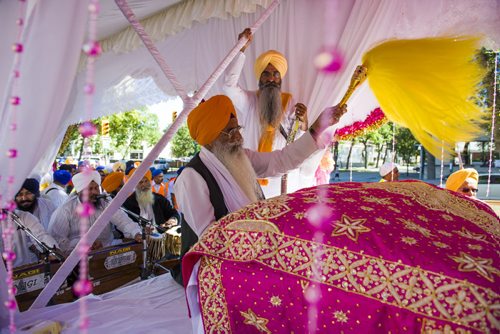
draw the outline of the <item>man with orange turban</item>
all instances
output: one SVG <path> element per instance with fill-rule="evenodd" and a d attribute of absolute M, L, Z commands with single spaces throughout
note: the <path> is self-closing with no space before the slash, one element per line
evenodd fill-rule
<path fill-rule="evenodd" d="M 451 174 L 448 178 L 446 182 L 445 188 L 453 191 L 458 192 L 464 195 L 472 198 L 476 198 L 478 187 L 478 173 L 475 169 L 471 168 L 464 168 L 466 169 L 461 169 Z"/>
<path fill-rule="evenodd" d="M 142 180 L 138 183 L 134 192 L 127 198 L 123 204 L 123 207 L 132 212 L 146 219 L 151 221 L 154 225 L 158 225 L 164 228 L 168 228 L 178 224 L 180 217 L 177 211 L 172 206 L 168 200 L 163 196 L 153 192 L 151 187 L 152 175 L 151 169 L 147 171 Z M 136 168 L 132 168 L 127 176 L 128 180 L 135 173 Z"/>
<path fill-rule="evenodd" d="M 297 138 L 308 128 L 307 109 L 305 105 L 294 101 L 291 94 L 281 91 L 282 80 L 286 75 L 288 68 L 287 60 L 280 52 L 273 50 L 266 51 L 257 58 L 254 65 L 254 72 L 260 88 L 256 91 L 243 90 L 238 83 L 245 60 L 244 52 L 252 40 L 251 30 L 247 28 L 239 36 L 239 40 L 244 36 L 250 40 L 242 48 L 231 65 L 227 68 L 223 89 L 224 93 L 232 100 L 240 122 L 245 128 L 242 134 L 246 148 L 262 152 L 268 152 L 281 149 L 287 144 L 287 139 L 292 131 L 293 125 L 296 119 L 300 121 L 300 128 Z M 281 194 L 281 183 L 280 178 L 270 178 L 259 181 L 267 199 Z"/>
<path fill-rule="evenodd" d="M 105 177 L 104 181 L 102 181 L 102 187 L 106 193 L 110 195 L 112 197 L 116 196 L 119 190 L 123 187 L 124 183 L 124 178 L 125 174 L 122 172 L 113 172 L 111 173 Z"/>
<path fill-rule="evenodd" d="M 321 133 L 329 126 L 337 123 L 340 117 L 346 112 L 346 108 L 333 107 L 325 109 L 311 127 L 305 134 L 282 150 L 261 153 L 243 147 L 244 140 L 241 134 L 236 111 L 230 99 L 222 94 L 211 98 L 197 107 L 189 114 L 187 122 L 191 137 L 202 146 L 201 150 L 187 165 L 178 177 L 174 186 L 177 202 L 187 224 L 181 224 L 182 247 L 181 256 L 197 241 L 197 236 L 201 235 L 210 224 L 225 215 L 264 198 L 256 177 L 265 177 L 281 175 L 298 166 L 308 157 L 322 148 L 316 141 Z M 180 283 L 180 269 L 175 269 L 173 275 Z"/>

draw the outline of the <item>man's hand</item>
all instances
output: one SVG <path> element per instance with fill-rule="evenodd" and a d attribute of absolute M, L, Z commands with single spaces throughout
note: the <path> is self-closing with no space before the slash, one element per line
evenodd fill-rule
<path fill-rule="evenodd" d="M 172 227 L 177 225 L 177 220 L 175 218 L 172 218 L 168 219 L 165 223 L 161 224 L 161 228 L 162 227 L 166 229 L 170 229 Z"/>
<path fill-rule="evenodd" d="M 137 233 L 134 237 L 134 239 L 136 242 L 141 243 L 142 241 L 142 237 L 141 233 Z"/>
<path fill-rule="evenodd" d="M 298 102 L 295 106 L 295 113 L 296 119 L 300 121 L 300 129 L 303 131 L 307 131 L 308 127 L 307 107 L 303 104 Z"/>
<path fill-rule="evenodd" d="M 95 250 L 103 248 L 103 245 L 101 241 L 100 240 L 96 240 L 96 242 L 95 240 L 91 247 L 91 250 Z"/>
<path fill-rule="evenodd" d="M 340 107 L 338 105 L 333 107 L 329 107 L 324 110 L 313 124 L 310 129 L 311 134 L 315 140 L 318 138 L 325 129 L 339 122 L 341 116 L 347 112 L 347 107 L 344 103 L 344 105 Z"/>
<path fill-rule="evenodd" d="M 238 35 L 238 39 L 239 41 L 242 37 L 246 37 L 248 40 L 246 44 L 239 50 L 243 53 L 252 41 L 253 40 L 253 36 L 250 28 L 246 28 L 243 32 Z"/>

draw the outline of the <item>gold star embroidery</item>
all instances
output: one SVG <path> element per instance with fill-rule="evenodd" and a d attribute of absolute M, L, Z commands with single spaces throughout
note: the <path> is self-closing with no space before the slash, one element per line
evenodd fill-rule
<path fill-rule="evenodd" d="M 354 203 L 358 201 L 352 198 L 345 198 L 344 201 L 346 202 L 350 202 Z"/>
<path fill-rule="evenodd" d="M 492 266 L 492 259 L 479 258 L 475 258 L 472 256 L 461 251 L 459 257 L 449 255 L 449 257 L 459 264 L 458 269 L 463 272 L 476 272 L 483 277 L 492 282 L 494 282 L 493 274 L 499 275 L 498 270 Z"/>
<path fill-rule="evenodd" d="M 451 237 L 452 235 L 452 234 L 446 231 L 442 230 L 438 230 L 438 234 L 439 233 L 446 236 Z"/>
<path fill-rule="evenodd" d="M 334 236 L 340 236 L 345 235 L 352 240 L 356 242 L 360 233 L 367 232 L 371 231 L 371 229 L 362 225 L 366 222 L 366 219 L 353 219 L 345 215 L 342 215 L 341 220 L 337 222 L 333 225 L 334 229 L 331 235 Z"/>
<path fill-rule="evenodd" d="M 335 311 L 334 313 L 334 317 L 336 318 L 338 322 L 346 323 L 348 320 L 347 314 L 342 311 Z"/>
<path fill-rule="evenodd" d="M 475 250 L 480 251 L 484 248 L 483 247 L 479 245 L 467 244 L 467 247 L 472 250 Z"/>
<path fill-rule="evenodd" d="M 294 217 L 297 219 L 303 219 L 305 217 L 305 213 L 301 212 L 297 213 L 295 213 Z"/>
<path fill-rule="evenodd" d="M 425 222 L 427 222 L 429 221 L 428 218 L 422 215 L 419 215 L 416 217 Z"/>
<path fill-rule="evenodd" d="M 433 243 L 436 247 L 443 248 L 448 248 L 450 247 L 446 244 L 441 242 L 433 242 Z"/>
<path fill-rule="evenodd" d="M 374 203 L 382 205 L 388 205 L 392 204 L 392 201 L 388 198 L 382 198 L 366 196 L 362 196 L 363 201 L 369 203 Z"/>
<path fill-rule="evenodd" d="M 270 303 L 274 306 L 281 306 L 282 300 L 277 296 L 272 296 L 270 299 Z"/>
<path fill-rule="evenodd" d="M 445 214 L 444 213 L 441 217 L 445 220 L 448 221 L 452 221 L 453 219 L 454 218 L 449 215 Z"/>
<path fill-rule="evenodd" d="M 468 230 L 464 227 L 462 227 L 461 231 L 455 231 L 456 234 L 458 234 L 463 237 L 475 240 L 481 241 L 485 241 L 486 236 L 482 234 L 477 234 L 472 232 Z"/>
<path fill-rule="evenodd" d="M 394 207 L 390 206 L 388 206 L 388 209 L 393 211 L 397 213 L 401 213 L 401 210 L 398 209 Z"/>
<path fill-rule="evenodd" d="M 361 206 L 360 208 L 365 211 L 369 212 L 374 210 L 373 208 L 365 206 Z"/>
<path fill-rule="evenodd" d="M 405 243 L 409 245 L 413 245 L 417 243 L 416 239 L 412 237 L 402 237 L 401 240 Z"/>
<path fill-rule="evenodd" d="M 432 236 L 430 230 L 423 227 L 409 220 L 401 219 L 399 219 L 405 226 L 406 229 L 418 232 L 425 236 L 425 237 L 429 237 Z"/>
<path fill-rule="evenodd" d="M 244 324 L 252 325 L 256 327 L 260 332 L 269 333 L 269 334 L 272 332 L 267 328 L 267 324 L 269 320 L 264 318 L 259 317 L 249 308 L 247 312 L 240 311 L 240 314 L 243 316 L 244 320 Z"/>
<path fill-rule="evenodd" d="M 380 217 L 379 217 L 374 220 L 377 222 L 385 225 L 389 225 L 390 223 L 389 221 Z"/>

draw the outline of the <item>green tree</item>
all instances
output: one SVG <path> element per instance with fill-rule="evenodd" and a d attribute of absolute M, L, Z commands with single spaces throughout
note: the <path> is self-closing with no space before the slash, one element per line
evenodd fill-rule
<path fill-rule="evenodd" d="M 200 146 L 191 138 L 187 125 L 184 125 L 179 128 L 177 132 L 172 139 L 172 144 L 171 148 L 173 157 L 189 157 L 193 155 L 200 150 Z"/>
<path fill-rule="evenodd" d="M 158 119 L 157 115 L 148 111 L 144 107 L 139 110 L 135 110 L 122 113 L 114 114 L 108 117 L 110 129 L 109 134 L 111 138 L 111 149 L 121 154 L 124 160 L 131 150 L 139 150 L 143 148 L 142 145 L 144 141 L 148 145 L 153 145 L 157 143 L 161 136 L 158 124 Z"/>
<path fill-rule="evenodd" d="M 418 150 L 418 146 L 419 144 L 412 134 L 408 128 L 397 127 L 395 135 L 395 139 L 396 153 L 400 156 L 407 167 L 407 175 L 409 171 L 409 166 L 412 162 L 412 158 L 417 154 Z"/>

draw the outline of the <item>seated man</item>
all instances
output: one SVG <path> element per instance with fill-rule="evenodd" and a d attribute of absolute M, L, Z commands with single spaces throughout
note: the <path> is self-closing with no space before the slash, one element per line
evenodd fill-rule
<path fill-rule="evenodd" d="M 394 163 L 390 162 L 387 162 L 380 167 L 379 172 L 379 173 L 382 178 L 379 182 L 385 182 L 398 181 L 399 179 L 399 172 L 398 165 Z"/>
<path fill-rule="evenodd" d="M 49 222 L 52 214 L 56 208 L 50 200 L 46 198 L 40 197 L 40 186 L 38 181 L 33 178 L 27 178 L 24 182 L 21 188 L 15 196 L 15 201 L 19 210 L 25 211 L 31 213 L 37 218 L 44 228 L 46 230 L 48 230 Z"/>
<path fill-rule="evenodd" d="M 36 243 L 25 231 L 18 227 L 13 222 L 15 230 L 13 237 L 13 250 L 16 255 L 13 265 L 17 267 L 28 264 L 38 262 L 39 259 L 38 254 L 40 253 L 41 249 L 36 246 Z M 32 234 L 40 241 L 45 243 L 49 248 L 58 247 L 57 243 L 54 239 L 43 227 L 35 216 L 28 212 L 16 209 L 13 215 L 13 219 L 17 219 L 19 216 L 19 223 L 31 231 Z M 0 238 L 0 252 L 4 252 L 3 238 Z"/>
<path fill-rule="evenodd" d="M 152 173 L 149 169 L 138 184 L 133 194 L 129 196 L 122 206 L 125 208 L 148 220 L 152 221 L 153 225 L 159 225 L 166 228 L 179 224 L 179 215 L 175 209 L 171 205 L 165 197 L 156 193 L 152 192 L 151 183 L 151 177 Z M 134 168 L 128 173 L 128 179 L 135 173 L 136 169 Z"/>
<path fill-rule="evenodd" d="M 98 197 L 100 194 L 100 182 L 101 178 L 98 172 L 91 170 L 88 174 L 84 173 L 76 174 L 73 178 L 76 194 L 72 194 L 66 202 L 54 212 L 49 225 L 49 232 L 56 240 L 60 246 L 61 250 L 66 254 L 70 253 L 79 241 L 80 237 L 79 227 L 81 219 L 77 212 L 78 208 L 82 202 L 83 190 L 88 188 L 88 194 L 89 202 L 94 205 L 95 212 L 89 216 L 89 223 L 91 227 L 107 206 L 107 201 Z M 90 249 L 94 250 L 111 245 L 113 241 L 112 224 L 113 224 L 124 233 L 125 237 L 134 239 L 138 242 L 142 242 L 141 230 L 138 225 L 131 220 L 126 214 L 117 209 L 110 221 L 111 225 L 105 227 Z"/>
<path fill-rule="evenodd" d="M 465 169 L 461 169 L 451 174 L 448 178 L 445 185 L 445 189 L 451 190 L 472 198 L 476 198 L 478 187 L 478 173 L 475 169 L 471 168 L 467 168 Z"/>
<path fill-rule="evenodd" d="M 296 167 L 312 154 L 320 149 L 316 141 L 322 132 L 329 126 L 337 123 L 341 115 L 345 113 L 346 109 L 337 107 L 325 109 L 318 119 L 304 135 L 296 141 L 282 150 L 262 153 L 242 148 L 243 142 L 234 106 L 228 97 L 221 95 L 211 98 L 194 109 L 188 116 L 188 125 L 191 137 L 202 146 L 201 152 L 193 158 L 176 180 L 175 191 L 178 205 L 188 225 L 182 223 L 182 246 L 181 257 L 191 247 L 210 224 L 225 215 L 264 198 L 256 178 L 278 175 Z M 180 267 L 174 270 L 175 279 L 181 284 Z"/>
<path fill-rule="evenodd" d="M 43 196 L 51 200 L 56 208 L 63 204 L 66 200 L 68 198 L 68 194 L 66 192 L 66 186 L 71 180 L 71 175 L 68 171 L 64 170 L 58 170 L 53 173 L 53 181 L 43 192 Z"/>

